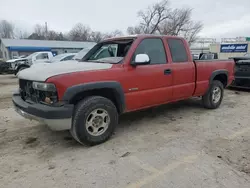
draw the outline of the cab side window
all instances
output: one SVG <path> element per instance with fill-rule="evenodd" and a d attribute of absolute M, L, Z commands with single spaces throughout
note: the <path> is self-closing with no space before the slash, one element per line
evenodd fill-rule
<path fill-rule="evenodd" d="M 169 46 L 172 58 L 172 60 L 174 63 L 179 62 L 187 62 L 188 60 L 188 55 L 186 49 L 182 40 L 178 39 L 167 39 L 168 46 Z"/>
<path fill-rule="evenodd" d="M 146 54 L 149 56 L 150 60 L 150 64 L 166 64 L 167 60 L 166 59 L 166 55 L 164 46 L 162 40 L 159 38 L 148 38 L 150 39 L 145 39 L 140 43 L 135 51 L 135 52 L 133 56 L 133 61 L 135 60 L 135 56 L 139 54 Z"/>
<path fill-rule="evenodd" d="M 44 59 L 49 59 L 48 56 L 48 54 L 46 53 L 40 53 L 42 54 L 38 54 L 36 58 L 37 60 Z"/>

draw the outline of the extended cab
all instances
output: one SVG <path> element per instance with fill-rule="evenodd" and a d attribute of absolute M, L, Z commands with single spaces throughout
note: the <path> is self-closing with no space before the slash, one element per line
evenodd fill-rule
<path fill-rule="evenodd" d="M 92 48 L 84 57 L 81 62 L 73 61 L 51 64 L 47 66 L 43 69 L 39 68 L 26 69 L 19 73 L 19 91 L 13 94 L 13 101 L 16 111 L 21 115 L 29 119 L 37 120 L 45 123 L 51 128 L 55 130 L 70 130 L 72 135 L 79 143 L 93 145 L 101 143 L 107 140 L 112 134 L 118 123 L 118 119 L 119 115 L 127 112 L 135 111 L 171 102 L 190 98 L 194 96 L 202 96 L 202 100 L 205 107 L 211 109 L 215 109 L 219 107 L 223 98 L 223 94 L 224 88 L 230 84 L 234 78 L 234 60 L 225 60 L 193 61 L 187 42 L 183 38 L 166 36 L 152 35 L 138 35 L 125 37 L 113 38 L 102 41 Z M 100 59 L 96 55 L 100 53 L 104 49 L 108 49 L 108 53 Z"/>

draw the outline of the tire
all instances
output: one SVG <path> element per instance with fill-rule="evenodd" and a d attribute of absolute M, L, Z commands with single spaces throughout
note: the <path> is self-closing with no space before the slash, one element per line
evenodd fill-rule
<path fill-rule="evenodd" d="M 16 75 L 21 71 L 30 67 L 22 66 L 21 67 L 16 70 L 15 70 L 14 74 Z"/>
<path fill-rule="evenodd" d="M 217 109 L 220 105 L 222 101 L 224 94 L 224 88 L 223 84 L 219 81 L 218 80 L 214 80 L 211 84 L 208 91 L 206 93 L 202 98 L 203 104 L 205 108 L 212 109 Z M 214 96 L 214 93 L 217 93 L 217 95 L 215 94 Z M 219 91 L 220 93 L 220 94 L 218 93 Z"/>
<path fill-rule="evenodd" d="M 25 66 L 21 67 L 20 67 L 17 72 L 18 73 L 23 70 L 29 68 L 27 67 L 23 67 Z"/>
<path fill-rule="evenodd" d="M 76 105 L 72 120 L 72 124 L 70 132 L 74 139 L 78 142 L 83 145 L 89 145 L 91 146 L 100 144 L 108 140 L 112 135 L 118 123 L 118 114 L 117 109 L 113 102 L 106 98 L 99 96 L 92 96 L 82 100 Z"/>

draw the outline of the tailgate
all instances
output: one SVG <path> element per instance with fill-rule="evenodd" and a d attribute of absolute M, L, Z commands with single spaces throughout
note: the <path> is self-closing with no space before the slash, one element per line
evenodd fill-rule
<path fill-rule="evenodd" d="M 238 60 L 237 62 L 236 60 L 235 69 L 235 77 L 249 78 L 250 80 L 250 60 Z"/>

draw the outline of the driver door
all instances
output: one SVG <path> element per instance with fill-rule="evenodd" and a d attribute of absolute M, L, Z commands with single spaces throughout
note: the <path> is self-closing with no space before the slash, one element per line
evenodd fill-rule
<path fill-rule="evenodd" d="M 172 81 L 171 64 L 167 62 L 167 57 L 162 39 L 160 38 L 149 38 L 142 40 L 136 49 L 133 55 L 133 62 L 136 55 L 141 54 L 147 54 L 150 59 L 150 63 L 145 65 L 132 66 L 131 70 L 126 73 L 126 89 L 126 102 L 128 111 L 132 111 L 157 105 L 167 103 L 172 97 Z"/>

